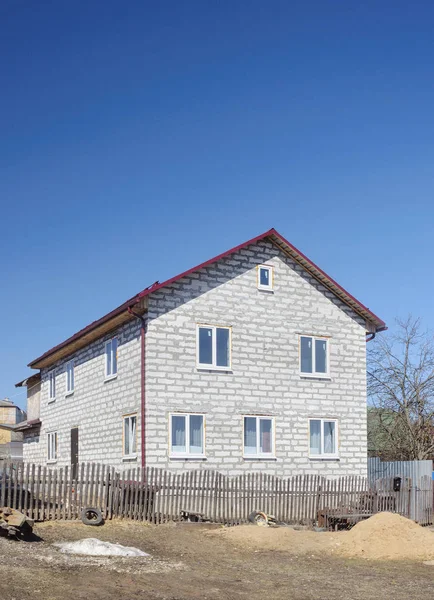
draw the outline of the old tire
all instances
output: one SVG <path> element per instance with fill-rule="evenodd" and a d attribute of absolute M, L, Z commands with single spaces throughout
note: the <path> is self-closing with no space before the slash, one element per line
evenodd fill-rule
<path fill-rule="evenodd" d="M 103 518 L 100 510 L 96 508 L 91 507 L 87 507 L 82 510 L 81 514 L 81 518 L 82 522 L 86 525 L 93 526 L 98 526 L 103 524 Z"/>
<path fill-rule="evenodd" d="M 268 524 L 268 519 L 266 514 L 260 511 L 253 511 L 249 516 L 248 520 L 255 525 L 264 526 Z"/>

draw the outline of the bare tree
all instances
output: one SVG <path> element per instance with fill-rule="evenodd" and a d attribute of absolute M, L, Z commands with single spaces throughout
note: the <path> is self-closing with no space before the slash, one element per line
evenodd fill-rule
<path fill-rule="evenodd" d="M 368 412 L 368 437 L 370 448 L 383 458 L 391 460 L 418 460 L 434 458 L 434 339 L 428 332 L 422 331 L 420 319 L 409 317 L 405 321 L 397 320 L 395 332 L 377 336 L 368 352 L 368 391 L 370 408 Z"/>

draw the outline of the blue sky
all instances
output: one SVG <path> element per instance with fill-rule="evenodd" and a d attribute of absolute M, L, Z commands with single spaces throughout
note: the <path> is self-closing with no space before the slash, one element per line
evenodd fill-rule
<path fill-rule="evenodd" d="M 0 276 L 0 316 L 3 341 L 0 348 L 0 394 L 25 402 L 13 385 L 28 374 L 26 363 L 156 280 L 164 280 L 273 226 L 389 324 L 397 317 L 413 313 L 433 328 L 431 263 L 433 255 L 434 121 L 434 5 L 430 2 L 273 2 L 254 1 L 72 2 L 4 0 L 0 3 Z"/>

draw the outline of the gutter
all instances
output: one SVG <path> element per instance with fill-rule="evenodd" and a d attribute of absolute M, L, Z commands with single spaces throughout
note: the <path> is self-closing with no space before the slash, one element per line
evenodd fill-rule
<path fill-rule="evenodd" d="M 141 464 L 142 468 L 146 467 L 146 425 L 146 401 L 145 378 L 145 317 L 134 312 L 129 305 L 127 309 L 130 315 L 140 320 L 141 324 Z"/>

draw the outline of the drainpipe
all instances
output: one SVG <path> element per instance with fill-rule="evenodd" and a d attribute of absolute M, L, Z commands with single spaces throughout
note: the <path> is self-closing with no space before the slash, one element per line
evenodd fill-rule
<path fill-rule="evenodd" d="M 145 433 L 146 427 L 146 416 L 145 405 L 146 401 L 145 388 L 145 320 L 142 315 L 139 315 L 132 310 L 131 307 L 128 307 L 128 313 L 134 317 L 140 320 L 141 324 L 141 464 L 142 468 L 146 468 L 146 445 L 145 447 L 146 437 Z"/>
<path fill-rule="evenodd" d="M 366 343 L 370 342 L 371 341 L 376 337 L 376 333 L 371 333 L 366 336 Z"/>

